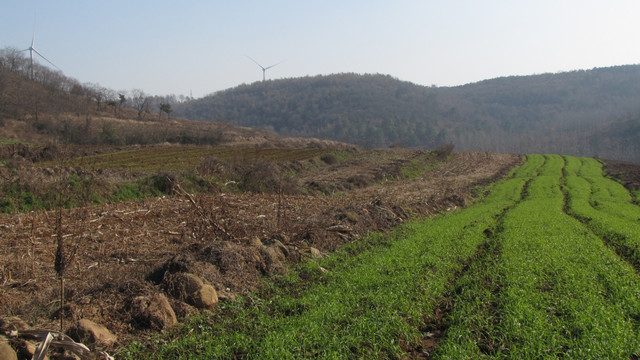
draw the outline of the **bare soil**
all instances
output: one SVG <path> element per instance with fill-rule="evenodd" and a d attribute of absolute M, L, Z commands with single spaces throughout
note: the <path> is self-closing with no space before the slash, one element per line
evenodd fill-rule
<path fill-rule="evenodd" d="M 179 191 L 175 196 L 67 210 L 0 216 L 0 317 L 18 316 L 32 327 L 58 329 L 60 315 L 64 321 L 64 330 L 81 318 L 88 318 L 107 327 L 118 336 L 120 345 L 149 332 L 132 318 L 130 303 L 135 296 L 167 292 L 160 282 L 164 272 L 181 271 L 195 274 L 213 285 L 222 301 L 257 289 L 265 278 L 287 272 L 287 266 L 318 254 L 327 253 L 372 231 L 383 231 L 412 218 L 419 218 L 465 206 L 473 199 L 478 188 L 500 178 L 521 161 L 518 155 L 487 153 L 456 153 L 418 179 L 398 180 L 401 165 L 425 152 L 407 150 L 382 152 L 367 152 L 355 157 L 352 162 L 306 169 L 296 181 L 310 189 L 308 194 L 287 195 L 269 194 L 220 194 L 192 196 Z M 58 235 L 62 235 L 67 253 L 74 255 L 66 270 L 65 289 L 65 307 L 59 312 L 59 285 L 54 268 Z M 200 311 L 180 300 L 167 295 L 179 320 Z M 62 229 L 56 228 L 61 218 Z"/>
<path fill-rule="evenodd" d="M 622 181 L 625 186 L 629 189 L 636 189 L 640 188 L 640 164 L 628 162 L 619 161 L 615 160 L 603 160 L 605 165 L 605 170 L 609 175 Z"/>

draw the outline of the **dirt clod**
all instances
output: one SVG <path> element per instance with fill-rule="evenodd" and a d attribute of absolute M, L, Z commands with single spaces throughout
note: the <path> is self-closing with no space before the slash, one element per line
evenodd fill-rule
<path fill-rule="evenodd" d="M 17 355 L 15 351 L 9 343 L 9 340 L 5 337 L 0 335 L 0 359 L 5 360 L 17 360 Z"/>
<path fill-rule="evenodd" d="M 88 319 L 80 319 L 78 323 L 67 331 L 67 334 L 77 342 L 83 343 L 86 345 L 96 345 L 102 347 L 109 347 L 113 345 L 117 342 L 117 337 L 112 333 L 107 328 Z"/>
<path fill-rule="evenodd" d="M 139 296 L 132 299 L 130 307 L 131 315 L 135 322 L 135 325 L 143 329 L 149 329 L 161 331 L 174 325 L 177 323 L 177 317 L 166 296 L 160 293 L 149 296 Z"/>

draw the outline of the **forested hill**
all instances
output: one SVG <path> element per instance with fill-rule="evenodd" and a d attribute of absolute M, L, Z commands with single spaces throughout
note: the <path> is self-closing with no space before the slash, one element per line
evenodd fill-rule
<path fill-rule="evenodd" d="M 457 149 L 533 153 L 556 153 L 640 161 L 640 64 L 565 73 L 504 77 L 456 87 L 424 87 L 382 75 L 342 74 L 260 82 L 223 91 L 176 106 L 176 115 L 194 119 L 225 121 L 238 125 L 263 127 L 287 135 L 336 139 L 370 147 L 380 147 L 393 145 L 431 148 L 443 143 L 454 143 Z"/>
<path fill-rule="evenodd" d="M 225 120 L 237 125 L 264 127 L 280 133 L 298 136 L 338 139 L 362 145 L 383 146 L 400 142 L 409 146 L 432 146 L 437 136 L 438 119 L 443 118 L 439 113 L 435 90 L 396 80 L 389 76 L 373 75 L 339 74 L 335 75 L 259 82 L 249 85 L 244 85 L 208 96 L 176 107 L 175 114 L 192 119 L 213 120 Z"/>

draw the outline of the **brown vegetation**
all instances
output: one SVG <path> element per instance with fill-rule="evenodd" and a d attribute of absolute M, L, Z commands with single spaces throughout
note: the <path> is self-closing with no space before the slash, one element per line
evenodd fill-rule
<path fill-rule="evenodd" d="M 629 189 L 640 189 L 640 164 L 635 163 L 611 160 L 604 160 L 605 168 L 608 174 L 613 177 L 618 179 Z"/>
<path fill-rule="evenodd" d="M 503 175 L 520 160 L 519 156 L 487 153 L 457 153 L 419 178 L 397 181 L 397 166 L 425 152 L 398 150 L 363 152 L 347 163 L 325 164 L 335 162 L 327 157 L 321 160 L 326 166 L 316 168 L 309 166 L 306 174 L 296 179 L 297 183 L 335 189 L 331 193 L 287 194 L 283 191 L 265 192 L 226 193 L 191 195 L 181 190 L 178 183 L 175 196 L 127 203 L 63 210 L 60 217 L 57 212 L 37 212 L 0 216 L 3 251 L 0 255 L 0 316 L 17 315 L 33 326 L 56 328 L 62 316 L 65 326 L 71 326 L 81 319 L 89 319 L 110 329 L 122 342 L 147 331 L 156 331 L 173 324 L 171 312 L 162 305 L 166 299 L 178 320 L 211 307 L 212 295 L 208 283 L 215 292 L 215 298 L 224 301 L 257 289 L 265 277 L 286 273 L 288 264 L 335 250 L 339 245 L 362 236 L 371 231 L 387 229 L 415 216 L 423 216 L 464 206 L 472 197 L 474 187 L 485 184 Z M 65 271 L 64 306 L 60 311 L 60 290 L 54 269 L 57 239 L 63 239 L 68 249 L 78 249 Z M 258 164 L 258 173 L 247 177 L 264 177 L 273 167 Z M 177 278 L 184 285 L 188 277 L 195 284 L 191 290 L 175 288 Z M 361 174 L 362 180 L 356 183 L 349 179 Z"/>

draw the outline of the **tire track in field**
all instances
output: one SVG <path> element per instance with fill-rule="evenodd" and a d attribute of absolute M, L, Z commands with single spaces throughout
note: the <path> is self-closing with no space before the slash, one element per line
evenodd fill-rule
<path fill-rule="evenodd" d="M 494 217 L 493 225 L 482 230 L 482 234 L 485 239 L 477 248 L 475 253 L 465 261 L 459 272 L 455 274 L 452 288 L 438 304 L 432 315 L 425 319 L 425 325 L 421 330 L 424 335 L 419 346 L 411 354 L 411 358 L 424 359 L 431 359 L 437 352 L 441 342 L 447 335 L 447 331 L 452 325 L 452 318 L 451 313 L 456 310 L 456 304 L 470 301 L 466 296 L 469 283 L 477 283 L 480 288 L 478 293 L 489 294 L 488 298 L 479 302 L 481 308 L 477 310 L 488 314 L 487 318 L 491 319 L 491 326 L 483 326 L 477 329 L 478 346 L 484 355 L 494 355 L 501 350 L 498 342 L 495 337 L 491 335 L 490 329 L 501 322 L 499 296 L 502 287 L 500 283 L 501 273 L 495 271 L 500 261 L 502 249 L 502 241 L 503 221 L 504 217 L 509 211 L 526 198 L 529 184 L 533 179 L 529 178 L 521 188 L 519 200 L 504 209 Z"/>

